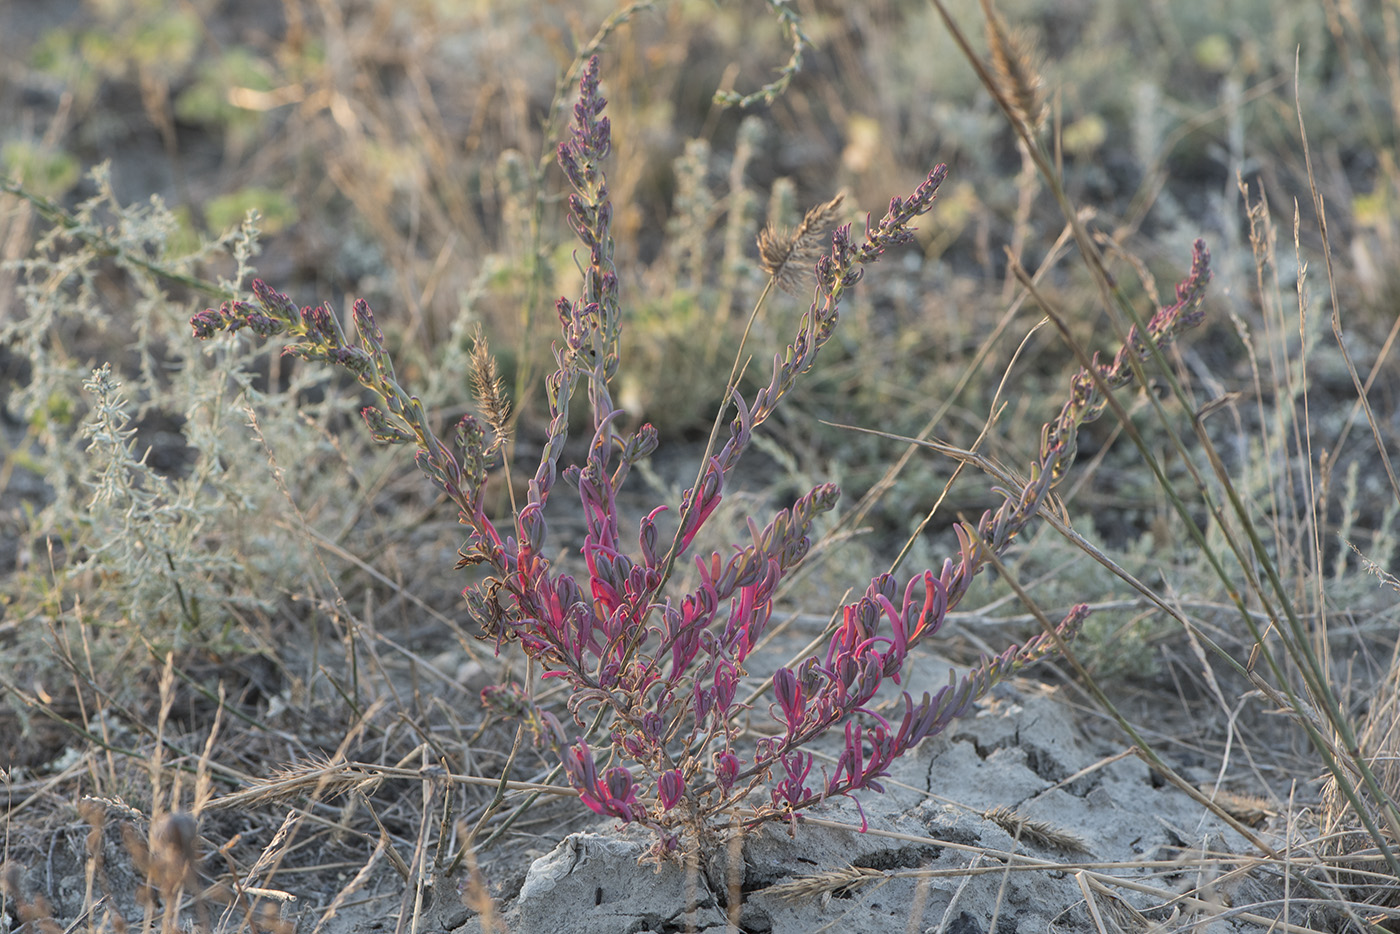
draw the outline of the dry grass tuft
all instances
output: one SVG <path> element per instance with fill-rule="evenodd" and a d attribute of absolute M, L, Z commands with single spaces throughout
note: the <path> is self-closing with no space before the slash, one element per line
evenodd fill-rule
<path fill-rule="evenodd" d="M 1203 786 L 1199 790 L 1208 795 L 1230 815 L 1248 826 L 1259 826 L 1268 820 L 1278 815 L 1278 811 L 1267 798 L 1261 796 L 1237 793 L 1226 790 Z"/>
<path fill-rule="evenodd" d="M 1357 799 L 1393 848 L 1398 842 L 1394 825 L 1388 819 L 1395 802 L 1400 799 L 1400 664 L 1393 658 L 1383 683 L 1378 685 L 1357 738 L 1360 755 L 1368 764 L 1387 799 L 1379 803 L 1363 783 L 1357 770 L 1349 768 L 1349 778 L 1355 783 Z M 1336 778 L 1329 778 L 1323 788 L 1319 822 L 1319 830 L 1325 853 L 1337 859 L 1337 864 L 1344 868 L 1373 869 L 1375 844 L 1352 803 L 1340 792 Z M 1400 905 L 1400 887 L 1393 878 L 1377 884 L 1373 879 L 1363 884 L 1363 897 L 1372 903 L 1390 906 Z M 1350 766 L 1349 759 L 1339 756 L 1338 762 Z"/>
<path fill-rule="evenodd" d="M 761 269 L 782 289 L 791 294 L 797 294 L 805 273 L 811 273 L 810 267 L 824 250 L 824 232 L 838 216 L 838 209 L 844 198 L 844 193 L 838 193 L 835 197 L 808 210 L 800 224 L 794 229 L 788 230 L 769 224 L 759 234 L 757 240 Z"/>

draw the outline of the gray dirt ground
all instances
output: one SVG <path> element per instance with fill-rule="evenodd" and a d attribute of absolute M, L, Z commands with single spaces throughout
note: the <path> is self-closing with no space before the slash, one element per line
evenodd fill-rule
<path fill-rule="evenodd" d="M 1250 854 L 1250 844 L 1183 792 L 1156 779 L 1143 762 L 1104 742 L 1091 740 L 1076 726 L 1076 715 L 1045 690 L 1005 690 L 973 717 L 901 762 L 883 794 L 863 798 L 869 832 L 806 823 L 794 829 L 769 825 L 744 842 L 739 931 L 784 934 L 836 931 L 860 934 L 910 930 L 973 934 L 989 931 L 995 915 L 999 932 L 1094 931 L 1084 892 L 1092 891 L 1096 910 L 1132 924 L 1133 912 L 1163 900 L 1124 888 L 1105 890 L 1067 870 L 1013 868 L 983 851 L 1013 852 L 1050 863 L 1161 861 L 1153 868 L 1115 868 L 1113 875 L 1160 890 L 1175 891 L 1202 882 L 1191 869 L 1170 863 L 1203 851 Z M 708 871 L 671 863 L 658 869 L 637 864 L 648 841 L 601 820 L 592 828 L 566 836 L 507 885 L 497 902 L 507 931 L 558 934 L 633 934 L 726 929 L 731 878 L 723 852 L 713 854 Z M 848 892 L 785 899 L 772 890 L 779 882 L 850 866 L 933 871 L 927 880 L 897 878 Z M 440 879 L 416 931 L 480 934 L 493 929 L 465 903 L 470 900 L 463 884 Z M 1088 852 L 1079 854 L 1017 840 L 983 813 L 1002 804 L 1082 837 Z M 818 809 L 813 817 L 857 829 L 861 818 L 853 805 L 842 801 Z M 328 934 L 350 934 L 375 928 L 353 911 L 327 927 Z M 1244 922 L 1221 920 L 1204 930 L 1223 932 L 1264 929 Z M 1237 893 L 1222 884 L 1218 897 L 1256 901 L 1263 893 Z M 1168 919 L 1160 909 L 1149 917 Z"/>

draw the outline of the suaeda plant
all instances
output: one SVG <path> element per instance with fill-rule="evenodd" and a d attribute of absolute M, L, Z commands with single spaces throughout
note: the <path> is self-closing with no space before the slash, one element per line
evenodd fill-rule
<path fill-rule="evenodd" d="M 834 507 L 840 492 L 831 483 L 817 486 L 761 528 L 749 519 L 747 540 L 726 553 L 690 554 L 697 535 L 713 515 L 755 430 L 767 420 L 833 335 L 843 298 L 887 249 L 912 240 L 912 221 L 929 211 L 948 169 L 938 164 L 908 198 L 893 198 L 883 218 L 867 222 L 863 240 L 841 225 L 815 264 L 815 293 L 791 343 L 773 361 L 771 380 L 748 398 L 729 384 L 733 413 L 724 444 L 715 444 L 679 508 L 674 532 L 662 538 L 660 506 L 640 520 L 635 552 L 624 546 L 617 496 L 631 466 L 657 449 L 658 435 L 649 424 L 626 434 L 610 388 L 618 370 L 622 309 L 611 234 L 612 209 L 602 166 L 611 146 L 596 58 L 584 70 L 569 139 L 558 146 L 558 161 L 571 187 L 567 216 L 586 253 L 581 296 L 556 302 L 563 339 L 554 344 L 555 369 L 546 379 L 550 429 L 527 493 L 505 522 L 488 515 L 485 495 L 502 428 L 498 417 L 467 415 L 456 423 L 452 446 L 438 438 L 421 403 L 398 383 L 383 336 L 367 303 L 354 303 L 355 340 L 351 340 L 328 305 L 301 307 L 260 281 L 253 282 L 254 302 L 230 301 L 192 317 L 193 332 L 201 339 L 246 328 L 261 337 L 290 336 L 289 355 L 343 366 L 384 402 L 362 412 L 375 439 L 416 445 L 418 468 L 456 504 L 469 536 L 458 567 L 482 564 L 486 574 L 463 591 L 469 614 L 499 646 L 514 642 L 551 677 L 570 687 L 568 725 L 548 710 L 534 712 L 580 800 L 595 812 L 656 830 L 661 851 L 721 814 L 741 813 L 746 825 L 789 818 L 825 799 L 880 787 L 896 759 L 967 712 L 991 687 L 1073 638 L 1088 609 L 1076 605 L 1058 625 L 916 698 L 906 689 L 899 716 L 881 716 L 872 702 L 887 679 L 903 689 L 910 649 L 936 633 L 983 567 L 1005 553 L 1074 461 L 1078 429 L 1104 411 L 1104 392 L 1130 383 L 1133 364 L 1199 322 L 1210 269 L 1205 245 L 1196 241 L 1189 275 L 1141 333 L 1135 328 L 1114 361 L 1079 370 L 1059 414 L 1044 426 L 1038 456 L 998 509 L 956 526 L 959 554 L 906 580 L 880 573 L 856 600 L 844 606 L 825 650 L 772 673 L 769 734 L 750 740 L 740 721 L 750 708 L 738 699 L 748 659 L 770 622 L 777 587 L 809 553 L 814 518 Z M 587 527 L 580 549 L 587 577 L 565 573 L 547 555 L 545 509 L 561 478 L 577 495 Z M 585 395 L 594 434 L 582 463 L 561 468 L 573 406 Z M 814 771 L 813 741 L 836 730 L 845 742 L 834 766 Z M 694 560 L 699 584 L 688 593 L 673 593 L 672 571 L 682 560 Z"/>

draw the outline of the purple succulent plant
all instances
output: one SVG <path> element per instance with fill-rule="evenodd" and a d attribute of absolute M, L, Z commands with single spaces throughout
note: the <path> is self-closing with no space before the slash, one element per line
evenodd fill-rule
<path fill-rule="evenodd" d="M 327 305 L 298 308 L 287 297 L 256 281 L 253 302 L 229 302 L 191 318 L 198 339 L 246 329 L 261 337 L 291 336 L 285 353 L 343 366 L 383 401 L 363 414 L 376 441 L 417 444 L 417 466 L 456 504 L 469 535 L 462 562 L 485 566 L 486 578 L 463 591 L 469 613 L 498 645 L 516 643 L 552 677 L 568 683 L 574 726 L 601 721 L 611 739 L 610 766 L 601 772 L 584 734 L 571 740 L 551 712 L 536 716 L 581 801 L 596 813 L 653 827 L 666 848 L 675 845 L 677 831 L 736 805 L 749 808 L 748 824 L 787 818 L 827 798 L 880 787 L 896 759 L 967 712 L 992 686 L 1054 650 L 1057 638 L 1072 638 L 1088 612 L 1075 606 L 1057 628 L 1006 651 L 917 699 L 905 689 L 902 715 L 892 722 L 869 707 L 886 680 L 907 689 L 909 650 L 937 632 L 992 556 L 1004 554 L 1073 460 L 1078 429 L 1102 413 L 1105 403 L 1092 373 L 1081 369 L 1058 416 L 1045 426 L 1040 450 L 1023 487 L 1007 493 L 1001 507 L 957 528 L 959 554 L 904 581 L 882 573 L 849 605 L 824 649 L 772 675 L 771 734 L 746 743 L 739 728 L 747 661 L 771 618 L 778 585 L 807 555 L 814 519 L 835 506 L 839 490 L 819 484 L 761 528 L 750 520 L 747 539 L 726 553 L 688 554 L 719 504 L 753 433 L 811 367 L 836 327 L 843 296 L 887 250 L 912 239 L 912 223 L 930 210 L 948 169 L 938 164 L 907 198 L 896 198 L 857 242 L 848 224 L 836 230 L 828 253 L 817 260 L 815 293 L 791 343 L 773 358 L 771 379 L 747 399 L 735 391 L 728 434 L 679 505 L 677 528 L 669 543 L 661 535 L 661 505 L 640 520 L 633 551 L 618 515 L 617 494 L 632 464 L 656 450 L 659 436 L 649 424 L 623 434 L 609 384 L 617 373 L 622 315 L 611 233 L 612 211 L 603 165 L 612 147 L 596 57 L 584 69 L 569 138 L 558 146 L 557 159 L 570 186 L 568 221 L 587 253 L 582 293 L 556 302 L 561 333 L 546 386 L 550 420 L 547 439 L 523 503 L 512 516 L 491 518 L 483 505 L 489 459 L 486 427 L 470 415 L 458 421 L 452 446 L 438 439 L 420 402 L 398 385 L 382 334 L 367 303 L 355 302 L 353 343 Z M 1190 275 L 1177 289 L 1177 302 L 1154 313 L 1143 335 L 1134 329 L 1112 364 L 1093 363 L 1102 384 L 1115 389 L 1132 379 L 1130 362 L 1198 323 L 1211 268 L 1203 242 L 1196 241 Z M 548 557 L 545 507 L 561 476 L 576 493 L 584 522 L 583 579 L 559 571 Z M 561 467 L 572 406 L 586 395 L 593 435 L 583 463 Z M 818 782 L 806 744 L 833 731 L 845 738 L 836 766 Z M 672 563 L 689 557 L 698 571 L 695 590 L 675 594 L 668 588 Z M 527 704 L 520 693 L 497 691 L 488 698 L 494 706 Z M 768 800 L 748 796 L 764 786 Z"/>

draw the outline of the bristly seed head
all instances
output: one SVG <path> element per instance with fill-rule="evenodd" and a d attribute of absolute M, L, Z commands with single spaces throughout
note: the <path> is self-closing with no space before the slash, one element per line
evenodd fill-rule
<path fill-rule="evenodd" d="M 983 0 L 983 9 L 987 25 L 987 35 L 996 82 L 1014 117 L 1023 123 L 1030 133 L 1035 134 L 1043 125 L 1047 112 L 1043 90 L 1043 81 L 1035 64 L 1035 42 L 1029 31 L 1023 28 L 1010 30 L 1005 21 L 989 0 Z"/>
<path fill-rule="evenodd" d="M 492 440 L 485 453 L 489 455 L 505 445 L 508 438 L 511 407 L 495 358 L 490 352 L 488 344 L 478 323 L 472 336 L 472 352 L 470 360 L 470 374 L 474 398 L 483 417 L 491 428 Z"/>
<path fill-rule="evenodd" d="M 804 271 L 810 271 L 812 265 L 825 251 L 823 232 L 837 219 L 839 206 L 845 197 L 843 191 L 830 200 L 808 210 L 798 227 L 790 230 L 768 225 L 758 235 L 757 241 L 760 257 L 760 267 L 784 291 L 796 295 Z"/>
<path fill-rule="evenodd" d="M 1089 853 L 1088 844 L 1079 836 L 1056 826 L 1048 822 L 1029 818 L 1012 808 L 1000 806 L 984 813 L 982 817 L 995 823 L 1012 836 L 1045 848 L 1052 848 L 1068 852 Z"/>

